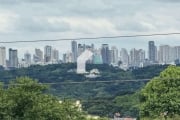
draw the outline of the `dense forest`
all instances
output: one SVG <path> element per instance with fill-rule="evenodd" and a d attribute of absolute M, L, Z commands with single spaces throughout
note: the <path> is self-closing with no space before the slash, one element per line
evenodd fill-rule
<path fill-rule="evenodd" d="M 57 96 L 62 99 L 77 99 L 81 100 L 83 104 L 83 108 L 91 114 L 99 115 L 108 117 L 113 115 L 116 112 L 120 112 L 124 116 L 132 116 L 137 117 L 138 113 L 137 105 L 138 101 L 138 91 L 149 81 L 138 81 L 141 79 L 151 79 L 154 77 L 159 75 L 164 69 L 168 67 L 168 65 L 155 65 L 142 68 L 134 69 L 130 69 L 125 71 L 117 67 L 110 66 L 105 64 L 103 65 L 99 65 L 87 64 L 87 72 L 95 68 L 100 71 L 101 77 L 90 79 L 81 74 L 76 74 L 75 69 L 76 71 L 76 64 L 54 64 L 56 65 L 38 66 L 40 65 L 31 66 L 27 68 L 23 68 L 12 70 L 6 70 L 0 69 L 0 80 L 6 84 L 7 84 L 12 80 L 18 77 L 25 76 L 36 79 L 41 83 L 57 83 L 55 84 L 50 84 L 49 92 L 52 94 Z M 113 81 L 116 80 L 116 82 L 103 83 L 95 82 L 93 81 Z M 72 82 L 86 82 L 77 84 L 76 83 L 72 84 Z M 127 81 L 129 80 L 138 80 L 136 81 Z"/>

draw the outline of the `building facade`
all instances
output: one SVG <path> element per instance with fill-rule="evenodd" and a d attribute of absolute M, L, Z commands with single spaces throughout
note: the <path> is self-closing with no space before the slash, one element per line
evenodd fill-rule
<path fill-rule="evenodd" d="M 13 68 L 17 68 L 18 66 L 18 51 L 11 48 L 9 50 L 9 67 Z"/>
<path fill-rule="evenodd" d="M 51 62 L 52 60 L 52 47 L 50 46 L 45 46 L 44 51 L 44 59 L 45 63 Z"/>
<path fill-rule="evenodd" d="M 153 64 L 154 63 L 157 61 L 157 47 L 155 45 L 154 41 L 149 41 L 148 44 L 148 54 L 149 62 L 150 60 Z"/>
<path fill-rule="evenodd" d="M 25 63 L 30 65 L 31 63 L 31 54 L 27 52 L 27 53 L 24 54 L 24 59 Z"/>
<path fill-rule="evenodd" d="M 110 64 L 110 54 L 109 45 L 107 44 L 102 44 L 101 52 L 103 63 L 104 64 Z"/>
<path fill-rule="evenodd" d="M 129 55 L 127 49 L 123 48 L 120 50 L 120 58 L 121 64 L 121 68 L 126 69 L 129 67 Z"/>
<path fill-rule="evenodd" d="M 76 41 L 72 41 L 71 44 L 71 49 L 72 55 L 73 59 L 72 57 L 73 61 L 73 62 L 77 62 L 78 53 L 77 42 Z"/>
<path fill-rule="evenodd" d="M 4 47 L 0 47 L 0 66 L 6 67 L 6 48 Z"/>
<path fill-rule="evenodd" d="M 119 62 L 118 58 L 119 60 L 118 55 L 118 49 L 114 46 L 112 46 L 110 52 L 110 62 L 112 65 L 116 65 L 117 67 L 118 64 L 118 60 Z"/>
<path fill-rule="evenodd" d="M 36 63 L 42 63 L 43 61 L 43 51 L 39 49 L 36 48 L 35 50 L 35 54 L 33 56 L 33 61 Z"/>

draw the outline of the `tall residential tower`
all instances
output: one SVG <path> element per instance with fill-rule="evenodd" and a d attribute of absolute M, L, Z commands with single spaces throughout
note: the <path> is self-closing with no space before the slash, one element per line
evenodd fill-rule
<path fill-rule="evenodd" d="M 0 66 L 6 67 L 6 48 L 4 47 L 0 47 Z"/>
<path fill-rule="evenodd" d="M 107 44 L 102 44 L 101 52 L 103 63 L 104 64 L 110 64 L 110 55 L 109 52 L 110 54 L 109 45 Z"/>
<path fill-rule="evenodd" d="M 149 57 L 148 57 L 151 62 L 153 63 L 157 61 L 157 47 L 155 45 L 154 41 L 149 41 L 148 44 L 148 53 Z"/>
<path fill-rule="evenodd" d="M 17 50 L 11 49 L 10 47 L 9 52 L 9 67 L 16 68 L 18 67 L 18 54 Z"/>
<path fill-rule="evenodd" d="M 52 61 L 52 47 L 47 45 L 46 47 L 45 45 L 44 52 L 44 61 L 47 63 Z"/>
<path fill-rule="evenodd" d="M 76 41 L 72 41 L 71 44 L 71 51 L 73 56 L 72 60 L 73 58 L 73 62 L 77 62 L 78 53 L 77 42 Z"/>

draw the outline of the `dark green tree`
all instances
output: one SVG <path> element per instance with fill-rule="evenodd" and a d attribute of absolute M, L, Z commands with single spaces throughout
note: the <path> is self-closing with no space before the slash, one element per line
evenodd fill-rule
<path fill-rule="evenodd" d="M 0 85 L 0 119 L 3 120 L 85 120 L 84 114 L 80 111 L 77 108 L 72 102 L 66 101 L 60 103 L 59 100 L 55 97 L 44 93 L 47 89 L 47 86 L 40 84 L 36 81 L 30 78 L 26 77 L 20 77 L 22 78 L 18 78 L 10 83 L 10 84 L 7 89 L 3 89 L 2 85 Z"/>
<path fill-rule="evenodd" d="M 161 117 L 165 119 L 174 117 L 176 115 L 180 115 L 180 67 L 170 66 L 167 69 L 160 73 L 160 76 L 153 79 L 142 89 L 140 97 L 141 104 L 140 107 L 140 116 L 143 117 L 156 118 Z"/>

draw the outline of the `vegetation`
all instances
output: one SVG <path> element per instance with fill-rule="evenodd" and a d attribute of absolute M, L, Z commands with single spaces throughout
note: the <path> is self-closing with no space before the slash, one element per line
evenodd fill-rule
<path fill-rule="evenodd" d="M 7 88 L 3 88 L 3 86 L 1 83 L 0 92 L 0 96 L 1 94 L 0 101 L 0 119 L 3 120 L 12 120 L 10 119 L 17 120 L 94 120 L 86 118 L 86 114 L 81 111 L 73 102 L 68 101 L 64 101 L 60 102 L 59 99 L 53 96 L 43 93 L 47 90 L 47 86 L 40 84 L 36 81 L 30 78 L 26 77 L 20 77 L 22 78 L 18 78 L 10 83 L 10 84 Z M 97 120 L 107 120 L 104 118 L 100 118 Z"/>
<path fill-rule="evenodd" d="M 178 115 L 180 115 L 180 67 L 170 66 L 164 71 L 159 75 L 161 76 L 156 77 L 147 84 L 141 91 L 140 102 L 141 102 L 140 111 L 140 116 L 143 117 L 155 118 L 165 118 L 163 119 L 173 118 Z"/>
<path fill-rule="evenodd" d="M 139 112 L 139 107 L 138 109 L 139 101 L 139 93 L 134 93 L 136 94 L 129 94 L 121 96 L 118 96 L 114 98 L 105 99 L 101 98 L 96 98 L 86 101 L 86 103 L 84 103 L 84 110 L 89 112 L 90 114 L 101 115 L 99 116 L 113 117 L 114 113 L 115 113 L 119 112 L 121 115 L 121 117 L 128 117 L 126 116 L 136 117 L 137 119 Z"/>
<path fill-rule="evenodd" d="M 34 79 L 38 79 L 40 83 L 52 83 L 57 82 L 59 84 L 53 84 L 48 91 L 43 91 L 43 93 L 49 93 L 54 95 L 59 98 L 67 100 L 72 99 L 78 99 L 82 101 L 83 107 L 84 110 L 91 114 L 109 117 L 113 117 L 114 113 L 119 112 L 121 113 L 121 116 L 127 116 L 138 117 L 139 110 L 138 106 L 139 102 L 139 95 L 138 91 L 148 82 L 142 81 L 137 81 L 133 82 L 127 81 L 125 82 L 120 80 L 137 79 L 147 79 L 147 78 L 151 79 L 158 76 L 162 71 L 168 67 L 167 65 L 158 65 L 150 66 L 133 70 L 126 71 L 106 65 L 87 65 L 87 69 L 88 71 L 94 68 L 98 68 L 102 76 L 98 78 L 94 79 L 88 79 L 81 75 L 75 74 L 76 64 L 58 64 L 54 65 L 40 66 L 38 65 L 27 68 L 23 68 L 19 69 L 6 71 L 2 70 L 0 72 L 0 80 L 6 84 L 10 83 L 11 80 L 17 77 L 26 76 L 30 77 Z M 110 81 L 112 80 L 116 80 L 119 82 L 105 83 L 71 84 L 65 84 L 63 83 L 73 82 L 96 81 Z M 141 102 L 144 102 L 142 98 L 146 98 L 141 93 Z"/>
<path fill-rule="evenodd" d="M 23 68 L 14 70 L 4 71 L 0 71 L 0 80 L 6 84 L 7 82 L 8 84 L 10 80 L 17 78 L 15 77 L 27 76 L 34 79 L 38 79 L 40 83 L 47 83 L 58 82 L 59 84 L 53 85 L 51 86 L 50 93 L 51 93 L 57 96 L 65 98 L 72 98 L 81 99 L 101 97 L 113 97 L 127 94 L 131 94 L 140 89 L 147 83 L 143 81 L 135 82 L 121 82 L 121 80 L 137 79 L 141 79 L 148 78 L 150 79 L 156 76 L 168 66 L 158 66 L 160 65 L 155 66 L 147 67 L 134 70 L 130 70 L 126 71 L 104 64 L 105 65 L 96 65 L 88 64 L 87 67 L 87 71 L 92 70 L 90 69 L 97 68 L 101 73 L 101 77 L 94 79 L 89 79 L 84 76 L 84 75 L 79 74 L 75 74 L 76 64 L 55 64 L 57 65 L 38 66 L 40 65 L 32 66 L 27 68 Z M 120 82 L 112 83 L 84 84 L 61 84 L 63 82 L 72 82 L 93 81 L 110 81 L 112 80 L 117 80 Z"/>

